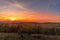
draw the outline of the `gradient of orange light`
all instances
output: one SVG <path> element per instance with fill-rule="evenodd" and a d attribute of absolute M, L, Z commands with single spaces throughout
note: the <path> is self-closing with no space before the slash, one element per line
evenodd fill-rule
<path fill-rule="evenodd" d="M 16 13 L 15 12 L 14 13 L 12 12 L 12 13 L 11 12 L 7 12 L 8 14 L 4 14 L 4 17 L 3 18 L 2 17 L 0 17 L 1 20 L 10 20 L 10 18 L 15 18 L 16 20 L 25 21 L 27 22 L 28 21 L 28 22 L 48 22 L 49 20 L 50 22 L 54 22 L 54 21 L 57 22 L 60 21 L 60 20 L 56 19 L 54 19 L 59 17 L 53 16 L 53 14 L 52 15 L 50 14 L 51 12 L 29 12 L 29 11 L 25 11 L 25 12 L 22 11 L 22 12 L 18 12 L 18 15 L 16 14 L 17 12 Z M 26 13 L 25 15 L 24 13 Z M 8 15 L 7 17 L 6 15 Z M 11 13 L 11 14 L 10 13 Z M 15 14 L 14 14 L 15 13 Z M 2 15 L 3 16 L 3 15 Z M 17 15 L 17 16 L 16 15 Z"/>

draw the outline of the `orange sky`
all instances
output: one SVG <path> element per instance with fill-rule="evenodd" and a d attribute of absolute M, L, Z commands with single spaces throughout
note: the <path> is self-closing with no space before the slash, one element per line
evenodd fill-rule
<path fill-rule="evenodd" d="M 45 2 L 45 1 L 39 1 L 37 0 L 37 1 L 28 1 L 27 0 L 23 2 L 22 1 L 18 1 L 18 0 L 0 0 L 0 20 L 10 20 L 11 18 L 14 18 L 15 20 L 26 21 L 26 22 L 28 21 L 28 22 L 60 22 L 60 12 L 56 12 L 56 11 L 54 11 L 55 10 L 55 7 L 54 10 L 48 7 L 51 7 L 50 5 L 51 5 L 50 3 L 49 6 L 48 5 L 49 2 Z M 57 9 L 56 10 L 58 10 L 59 8 Z M 54 5 L 52 4 L 54 6 Z M 38 1 L 38 2 L 37 1 Z M 39 2 L 39 3 L 38 2 Z M 59 7 L 59 6 L 58 6 Z M 52 10 L 53 10 L 53 11 Z"/>
<path fill-rule="evenodd" d="M 52 12 L 44 12 L 40 11 L 42 12 L 35 11 L 31 11 L 27 10 L 25 11 L 10 11 L 12 12 L 8 11 L 2 12 L 2 14 L 0 18 L 0 20 L 10 20 L 10 18 L 14 18 L 16 20 L 21 20 L 19 21 L 23 20 L 22 21 L 35 22 L 59 22 L 60 20 L 59 18 L 60 16 L 57 16 L 49 13 L 54 13 Z M 5 13 L 5 14 L 4 15 L 4 13 Z M 7 13 L 7 14 L 6 15 L 6 13 Z"/>

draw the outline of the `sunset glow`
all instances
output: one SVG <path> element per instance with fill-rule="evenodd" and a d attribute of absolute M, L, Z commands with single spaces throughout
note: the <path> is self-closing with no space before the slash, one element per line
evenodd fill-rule
<path fill-rule="evenodd" d="M 47 1 L 43 0 L 32 0 L 34 1 L 30 0 L 0 0 L 0 20 L 10 20 L 13 21 L 18 20 L 22 21 L 20 20 L 25 21 L 29 21 L 42 22 L 60 22 L 60 4 L 59 6 L 60 2 L 59 0 L 45 0 Z"/>
<path fill-rule="evenodd" d="M 17 20 L 15 18 L 10 18 L 9 20 L 13 21 Z"/>

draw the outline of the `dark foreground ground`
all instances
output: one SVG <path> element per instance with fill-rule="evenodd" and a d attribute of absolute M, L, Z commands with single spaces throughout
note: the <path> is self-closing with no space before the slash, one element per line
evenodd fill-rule
<path fill-rule="evenodd" d="M 24 34 L 20 35 L 22 34 L 18 35 L 17 33 L 0 33 L 0 40 L 60 40 L 60 36 L 58 35 L 48 35 L 38 34 L 34 34 L 28 35 L 29 34 Z M 22 37 L 22 35 L 23 35 L 23 36 Z"/>
<path fill-rule="evenodd" d="M 0 23 L 0 40 L 60 40 L 60 23 Z"/>

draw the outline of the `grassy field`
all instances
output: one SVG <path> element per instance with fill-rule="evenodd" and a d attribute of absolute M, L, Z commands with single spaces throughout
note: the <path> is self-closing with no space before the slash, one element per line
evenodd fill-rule
<path fill-rule="evenodd" d="M 3 23 L 1 24 L 0 25 L 0 40 L 60 40 L 60 23 Z"/>
<path fill-rule="evenodd" d="M 20 33 L 19 35 L 16 33 L 0 33 L 0 40 L 60 40 L 60 36 L 58 35 L 49 35 L 37 34 L 30 34 L 32 35 L 25 34 L 21 34 L 24 36 L 22 37 Z"/>
<path fill-rule="evenodd" d="M 0 40 L 18 40 L 19 39 L 17 34 L 15 33 L 0 33 Z"/>

